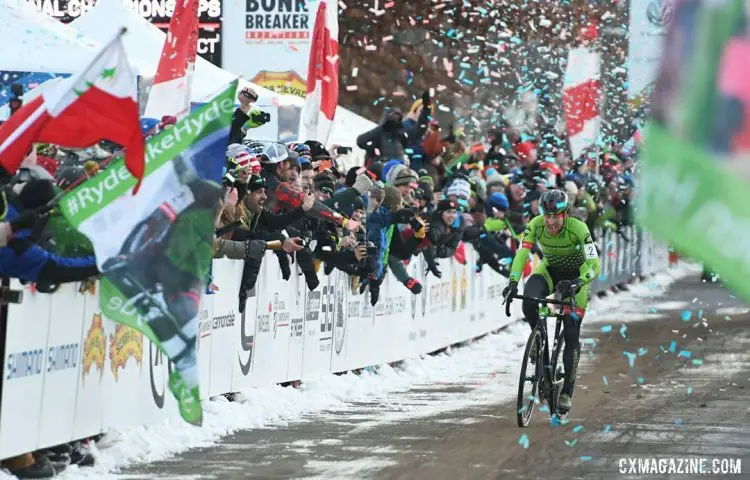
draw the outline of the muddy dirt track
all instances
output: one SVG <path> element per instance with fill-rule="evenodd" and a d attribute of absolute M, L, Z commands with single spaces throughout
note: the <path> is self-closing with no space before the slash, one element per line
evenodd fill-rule
<path fill-rule="evenodd" d="M 528 429 L 516 427 L 515 399 L 492 405 L 462 408 L 370 428 L 359 428 L 356 415 L 341 413 L 339 422 L 333 414 L 318 422 L 314 417 L 279 429 L 243 431 L 228 437 L 214 447 L 189 451 L 169 460 L 134 467 L 122 472 L 124 478 L 329 478 L 440 479 L 551 478 L 568 479 L 653 478 L 750 478 L 750 403 L 747 398 L 750 391 L 750 313 L 720 285 L 705 285 L 693 277 L 674 283 L 662 297 L 642 301 L 661 305 L 659 317 L 628 322 L 627 312 L 617 321 L 586 325 L 581 337 L 586 339 L 573 406 L 568 423 L 553 427 L 547 414 L 536 410 Z M 707 475 L 694 476 L 683 473 L 643 476 L 628 472 L 628 457 L 680 459 L 706 457 Z M 728 462 L 714 464 L 712 459 L 740 459 L 742 474 L 714 472 L 713 467 L 729 469 Z M 444 386 L 442 394 L 460 393 L 470 387 L 456 384 Z M 363 411 L 377 411 L 379 404 L 359 404 Z M 523 433 L 528 437 L 527 447 L 518 441 Z"/>

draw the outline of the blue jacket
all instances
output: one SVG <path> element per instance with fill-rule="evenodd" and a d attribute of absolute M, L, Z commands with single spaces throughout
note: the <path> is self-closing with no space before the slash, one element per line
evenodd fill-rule
<path fill-rule="evenodd" d="M 383 206 L 380 206 L 368 215 L 366 224 L 368 240 L 374 243 L 378 250 L 377 259 L 376 277 L 380 277 L 383 272 L 385 260 L 385 255 L 388 244 L 388 231 L 390 226 L 393 222 L 393 217 L 391 211 Z"/>
<path fill-rule="evenodd" d="M 95 256 L 79 257 L 61 257 L 47 251 L 33 242 L 30 230 L 26 229 L 16 233 L 11 241 L 12 246 L 0 247 L 0 275 L 19 279 L 26 282 L 36 282 L 42 269 L 51 262 L 56 266 L 66 268 L 89 268 L 96 265 Z M 19 212 L 14 206 L 9 204 L 7 214 L 4 221 L 12 221 L 18 218 Z"/>

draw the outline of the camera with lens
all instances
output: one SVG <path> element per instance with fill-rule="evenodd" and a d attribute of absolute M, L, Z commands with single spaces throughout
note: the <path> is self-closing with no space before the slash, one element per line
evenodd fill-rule
<path fill-rule="evenodd" d="M 252 122 L 256 124 L 261 125 L 268 123 L 271 119 L 270 113 L 257 110 L 259 111 L 253 111 L 250 116 Z"/>
<path fill-rule="evenodd" d="M 222 178 L 222 186 L 228 189 L 234 187 L 236 179 L 235 178 L 231 173 L 227 172 L 226 172 Z"/>
<path fill-rule="evenodd" d="M 15 83 L 10 86 L 11 93 L 13 95 L 9 102 L 10 115 L 13 115 L 16 111 L 20 109 L 23 104 L 23 100 L 22 97 L 24 93 L 24 88 L 22 84 Z"/>

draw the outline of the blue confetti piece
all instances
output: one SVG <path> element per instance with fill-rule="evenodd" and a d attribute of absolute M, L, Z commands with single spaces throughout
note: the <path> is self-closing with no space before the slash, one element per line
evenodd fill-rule
<path fill-rule="evenodd" d="M 523 433 L 519 439 L 518 443 L 524 447 L 526 450 L 529 446 L 529 440 L 527 435 Z"/>
<path fill-rule="evenodd" d="M 674 423 L 676 424 L 674 425 L 681 426 L 683 423 L 682 419 L 678 419 L 680 418 L 676 419 Z"/>
<path fill-rule="evenodd" d="M 692 362 L 693 365 L 703 365 L 703 360 L 699 359 L 693 359 Z"/>
<path fill-rule="evenodd" d="M 690 320 L 692 317 L 692 312 L 689 310 L 684 310 L 681 314 L 681 320 L 685 322 L 690 321 Z"/>
<path fill-rule="evenodd" d="M 556 427 L 560 425 L 560 420 L 556 413 L 550 417 L 550 422 L 553 427 Z"/>
<path fill-rule="evenodd" d="M 677 342 L 674 340 L 673 339 L 670 343 L 669 350 L 670 353 L 675 353 L 677 349 Z"/>
<path fill-rule="evenodd" d="M 612 331 L 612 326 L 610 325 L 606 325 L 601 327 L 601 331 L 604 333 L 608 333 Z"/>
<path fill-rule="evenodd" d="M 590 456 L 581 456 L 580 458 L 581 462 L 587 462 L 592 460 L 592 457 Z"/>
<path fill-rule="evenodd" d="M 692 387 L 688 387 L 687 394 L 690 395 L 691 395 L 693 390 Z"/>
<path fill-rule="evenodd" d="M 603 433 L 609 433 L 611 429 L 611 424 L 610 426 L 609 424 L 604 427 Z"/>
<path fill-rule="evenodd" d="M 637 383 L 642 384 L 646 381 L 645 380 L 643 377 L 638 377 L 637 379 Z"/>
<path fill-rule="evenodd" d="M 653 307 L 648 310 L 648 313 L 657 313 L 657 309 Z"/>
<path fill-rule="evenodd" d="M 550 411 L 548 406 L 546 405 L 542 405 L 539 410 L 540 412 L 544 413 L 548 413 Z"/>
<path fill-rule="evenodd" d="M 624 324 L 622 324 L 619 331 L 620 335 L 624 338 L 626 338 L 627 326 Z"/>
<path fill-rule="evenodd" d="M 683 350 L 679 352 L 678 357 L 692 358 L 692 354 L 690 351 L 686 350 Z"/>
<path fill-rule="evenodd" d="M 574 447 L 576 445 L 577 441 L 577 439 L 573 439 L 572 441 L 565 441 L 565 444 L 570 447 Z"/>
<path fill-rule="evenodd" d="M 634 367 L 634 363 L 636 358 L 636 355 L 630 352 L 626 351 L 623 352 L 623 353 L 628 359 L 629 365 L 632 369 Z"/>
<path fill-rule="evenodd" d="M 639 347 L 638 354 L 639 356 L 643 356 L 643 355 L 647 354 L 648 350 L 646 348 L 642 347 L 640 349 Z"/>
<path fill-rule="evenodd" d="M 582 425 L 577 425 L 571 430 L 575 433 L 578 433 L 584 429 L 584 426 Z"/>
<path fill-rule="evenodd" d="M 607 384 L 608 386 L 608 380 L 607 376 L 603 376 L 602 379 L 602 380 L 606 387 Z"/>
<path fill-rule="evenodd" d="M 699 309 L 698 314 L 698 320 L 701 320 L 703 317 L 703 309 Z"/>
<path fill-rule="evenodd" d="M 599 280 L 603 282 L 606 281 L 607 275 L 605 274 L 601 274 L 599 278 Z"/>

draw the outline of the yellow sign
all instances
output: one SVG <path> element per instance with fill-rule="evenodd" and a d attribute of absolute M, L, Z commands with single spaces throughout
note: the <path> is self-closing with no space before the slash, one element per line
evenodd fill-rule
<path fill-rule="evenodd" d="M 124 369 L 129 358 L 133 357 L 138 365 L 142 367 L 143 343 L 143 334 L 133 328 L 126 325 L 120 324 L 116 326 L 115 333 L 110 335 L 110 352 L 109 354 L 112 372 L 116 381 L 118 381 L 118 369 Z"/>
<path fill-rule="evenodd" d="M 85 379 L 93 364 L 98 368 L 100 374 L 99 378 L 100 382 L 103 377 L 105 356 L 106 352 L 106 336 L 103 329 L 101 312 L 93 316 L 92 323 L 86 335 L 83 348 L 82 369 L 82 381 L 85 385 Z"/>
<path fill-rule="evenodd" d="M 278 72 L 272 72 L 264 70 L 258 73 L 251 81 L 251 82 L 280 94 L 286 94 L 298 96 L 304 98 L 306 95 L 306 90 L 307 86 L 305 80 L 294 71 Z"/>

